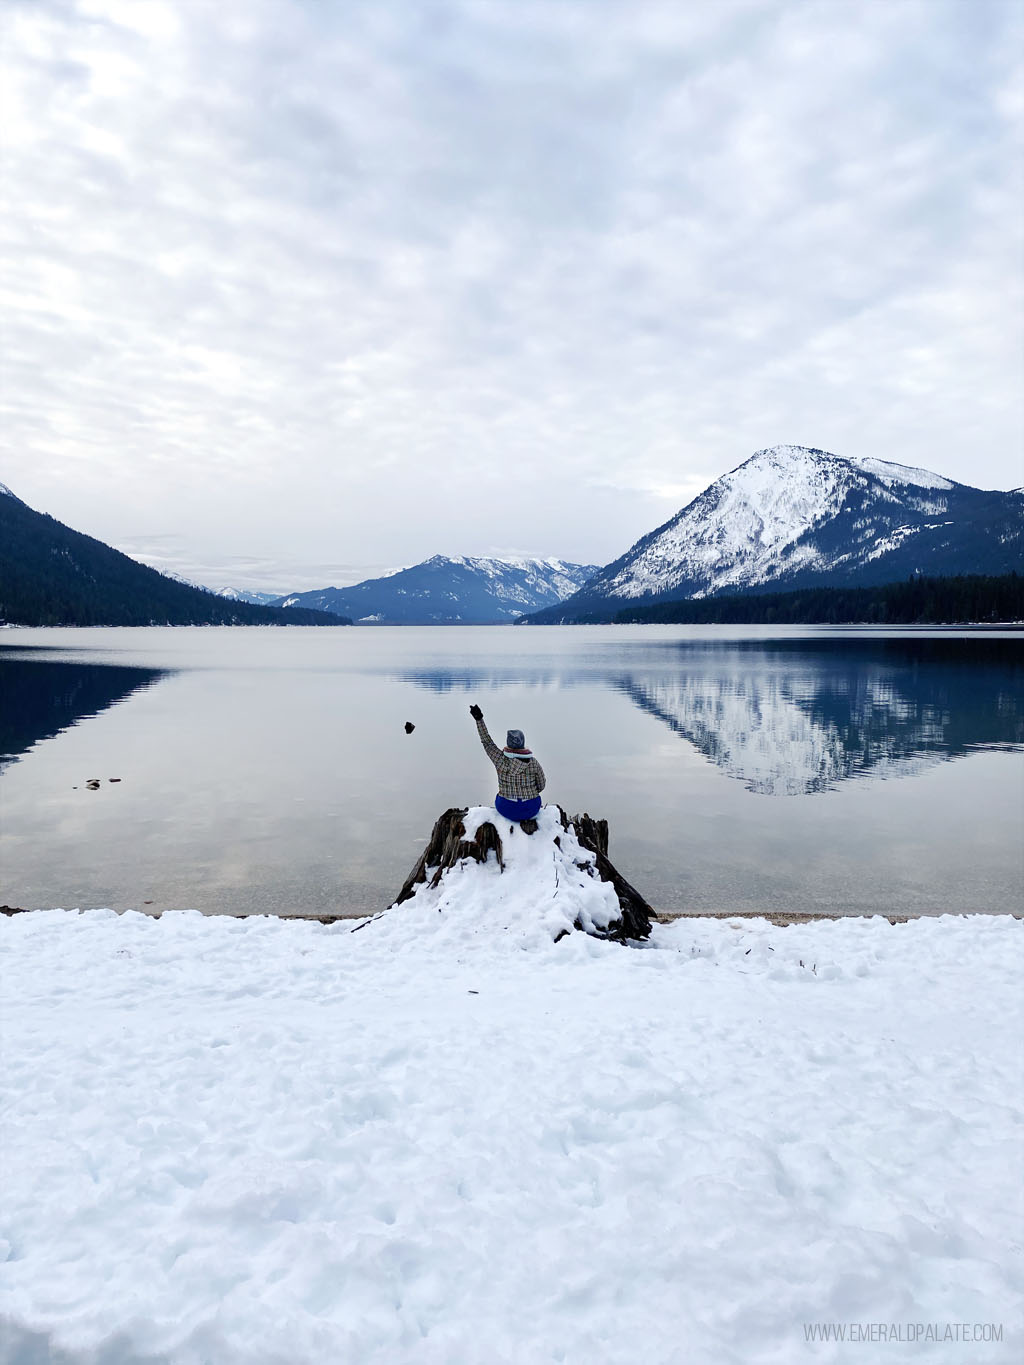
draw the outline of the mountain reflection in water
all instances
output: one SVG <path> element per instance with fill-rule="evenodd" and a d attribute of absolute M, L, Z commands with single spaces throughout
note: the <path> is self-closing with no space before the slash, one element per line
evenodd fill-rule
<path fill-rule="evenodd" d="M 0 655 L 0 769 L 15 761 L 41 741 L 52 738 L 85 718 L 96 715 L 141 689 L 150 687 L 166 675 L 164 670 L 146 668 L 4 658 Z"/>
<path fill-rule="evenodd" d="M 402 678 L 435 691 L 470 690 L 512 683 L 561 688 L 602 685 L 619 692 L 695 746 L 706 757 L 753 792 L 776 795 L 801 795 L 829 790 L 844 779 L 905 776 L 974 750 L 1024 745 L 1024 649 L 1020 640 L 988 638 L 849 638 L 654 642 L 641 666 L 528 669 L 501 668 L 408 670 Z"/>

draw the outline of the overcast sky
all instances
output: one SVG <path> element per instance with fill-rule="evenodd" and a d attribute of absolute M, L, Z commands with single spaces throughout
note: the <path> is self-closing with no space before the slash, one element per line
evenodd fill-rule
<path fill-rule="evenodd" d="M 787 441 L 921 465 L 980 487 L 1022 484 L 1022 5 L 998 0 L 828 0 L 824 3 L 454 0 L 4 0 L 0 11 L 3 303 L 3 479 L 26 502 L 150 562 L 206 583 L 287 590 L 347 582 L 437 553 L 543 555 L 605 564 L 759 447 Z"/>

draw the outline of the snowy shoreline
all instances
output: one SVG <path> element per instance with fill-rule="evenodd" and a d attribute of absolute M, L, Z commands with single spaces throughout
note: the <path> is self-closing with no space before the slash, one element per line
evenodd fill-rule
<path fill-rule="evenodd" d="M 896 913 L 858 911 L 844 912 L 744 911 L 654 911 L 654 917 L 659 924 L 667 925 L 682 920 L 702 921 L 763 921 L 776 927 L 857 919 L 880 919 L 892 925 L 908 923 L 920 919 L 990 917 L 1024 919 L 1024 912 L 977 910 L 952 915 L 947 911 Z M 141 914 L 150 919 L 159 920 L 167 916 L 202 913 L 203 918 L 237 920 L 264 918 L 296 923 L 339 924 L 355 924 L 375 918 L 386 911 L 379 911 L 372 915 L 355 911 L 330 915 L 261 911 L 227 914 L 200 912 L 190 909 L 174 909 L 151 911 L 129 907 L 119 910 L 108 907 L 13 907 L 0 905 L 0 916 L 31 915 L 58 913 L 77 915 L 94 913 Z M 386 907 L 400 915 L 401 907 Z"/>
<path fill-rule="evenodd" d="M 1024 926 L 1011 916 L 924 917 L 902 924 L 857 916 L 777 927 L 764 920 L 681 919 L 655 926 L 649 945 L 632 950 L 573 932 L 557 944 L 466 919 L 400 911 L 353 928 L 261 917 L 51 911 L 0 918 L 5 1179 L 0 1197 L 0 1359 L 62 1359 L 77 1365 L 323 1365 L 448 1365 L 452 1362 L 751 1365 L 862 1359 L 863 1349 L 807 1339 L 808 1323 L 1001 1324 L 1000 1341 L 917 1340 L 913 1360 L 961 1365 L 1019 1358 L 1022 1313 L 1020 1040 Z"/>

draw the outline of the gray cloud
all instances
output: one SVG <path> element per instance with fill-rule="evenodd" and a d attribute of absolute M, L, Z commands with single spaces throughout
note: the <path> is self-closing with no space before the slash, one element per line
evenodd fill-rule
<path fill-rule="evenodd" d="M 300 3 L 296 0 L 232 0 L 213 6 L 131 0 L 4 6 L 1 45 L 6 103 L 3 185 L 5 480 L 25 500 L 120 546 L 159 557 L 157 537 L 174 535 L 176 571 L 215 582 L 247 563 L 252 585 L 320 586 L 325 565 L 348 574 L 444 553 L 544 553 L 604 563 L 759 446 L 788 440 L 920 464 L 986 487 L 1021 483 L 1021 10 L 1003 3 L 533 3 Z"/>

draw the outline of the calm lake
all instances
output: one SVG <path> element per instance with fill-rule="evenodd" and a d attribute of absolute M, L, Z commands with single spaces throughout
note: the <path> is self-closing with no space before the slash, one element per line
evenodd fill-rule
<path fill-rule="evenodd" d="M 521 728 L 548 773 L 547 799 L 610 820 L 610 857 L 659 911 L 1020 912 L 1024 905 L 1024 639 L 1020 634 L 788 627 L 475 628 L 7 629 L 0 638 L 0 903 L 25 907 L 196 908 L 205 912 L 360 913 L 384 907 L 394 897 L 445 807 L 491 802 L 496 786 L 467 709 L 476 700 L 499 744 L 509 726 Z"/>

